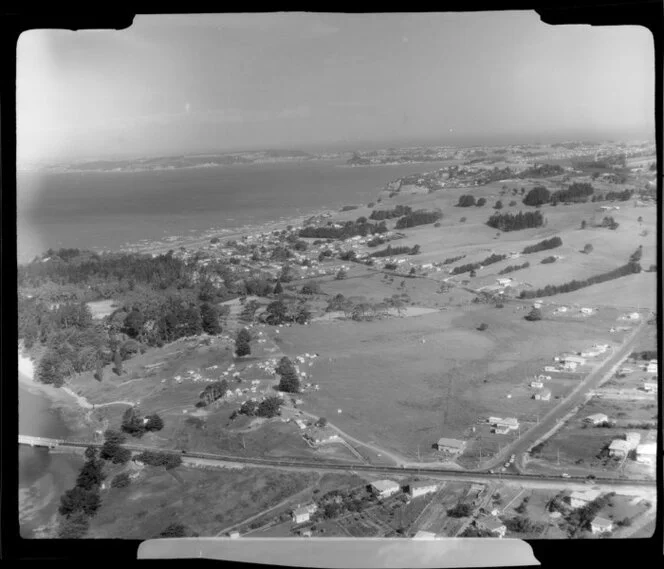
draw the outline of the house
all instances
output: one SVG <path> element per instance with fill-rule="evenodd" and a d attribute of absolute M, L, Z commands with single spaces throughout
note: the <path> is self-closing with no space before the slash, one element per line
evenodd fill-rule
<path fill-rule="evenodd" d="M 647 364 L 646 371 L 647 373 L 656 374 L 658 373 L 658 364 L 656 360 L 652 360 Z"/>
<path fill-rule="evenodd" d="M 306 425 L 303 420 L 299 419 L 296 419 L 295 422 L 300 429 L 302 430 L 306 429 Z"/>
<path fill-rule="evenodd" d="M 554 366 L 544 366 L 544 371 L 547 372 L 557 372 L 558 370 L 558 368 Z"/>
<path fill-rule="evenodd" d="M 509 285 L 512 281 L 512 279 L 510 278 L 499 278 L 501 279 L 497 279 L 497 281 L 498 285 L 502 286 L 506 286 Z"/>
<path fill-rule="evenodd" d="M 648 443 L 638 444 L 636 448 L 636 462 L 644 464 L 654 465 L 656 460 L 656 455 L 657 451 L 655 442 Z"/>
<path fill-rule="evenodd" d="M 511 430 L 515 430 L 519 428 L 519 424 L 517 418 L 506 418 L 502 419 L 498 418 L 493 418 L 496 420 L 491 423 L 498 428 L 506 428 Z"/>
<path fill-rule="evenodd" d="M 371 483 L 371 491 L 376 495 L 381 498 L 385 498 L 399 492 L 400 488 L 399 484 L 393 481 L 389 480 L 379 480 Z"/>
<path fill-rule="evenodd" d="M 570 494 L 569 499 L 569 503 L 571 507 L 575 509 L 583 507 L 587 505 L 595 500 L 599 497 L 601 493 L 600 491 L 588 489 L 583 491 L 575 491 Z"/>
<path fill-rule="evenodd" d="M 478 528 L 487 530 L 500 538 L 504 538 L 507 529 L 504 523 L 498 518 L 494 516 L 486 516 L 477 520 L 476 524 Z"/>
<path fill-rule="evenodd" d="M 462 453 L 465 448 L 467 442 L 460 440 L 444 438 L 440 438 L 436 444 L 438 450 L 446 452 L 450 454 L 458 454 Z"/>
<path fill-rule="evenodd" d="M 574 371 L 577 369 L 578 365 L 577 363 L 572 361 L 567 361 L 569 362 L 564 362 L 562 365 L 562 369 L 565 371 Z"/>
<path fill-rule="evenodd" d="M 594 349 L 589 349 L 591 350 L 586 350 L 581 352 L 581 356 L 584 357 L 595 357 L 601 354 L 599 351 Z"/>
<path fill-rule="evenodd" d="M 436 534 L 431 532 L 420 530 L 413 536 L 413 538 L 411 539 L 421 540 L 436 539 Z"/>
<path fill-rule="evenodd" d="M 300 535 L 303 537 L 311 537 L 312 535 L 312 531 L 310 530 L 305 530 L 300 533 Z"/>
<path fill-rule="evenodd" d="M 538 377 L 537 375 L 537 380 L 541 381 L 546 380 L 550 380 L 552 379 L 551 376 L 543 375 L 539 375 Z"/>
<path fill-rule="evenodd" d="M 591 525 L 591 530 L 593 534 L 599 534 L 609 532 L 613 530 L 613 525 L 611 521 L 601 517 L 597 516 L 592 520 Z"/>
<path fill-rule="evenodd" d="M 498 434 L 507 434 L 509 433 L 511 429 L 507 426 L 495 426 L 492 430 L 493 433 Z"/>
<path fill-rule="evenodd" d="M 595 425 L 602 424 L 609 421 L 607 420 L 609 420 L 608 416 L 604 414 L 598 413 L 599 414 L 594 414 L 589 416 L 585 418 L 584 422 L 589 423 Z"/>
<path fill-rule="evenodd" d="M 531 381 L 530 386 L 530 387 L 537 388 L 542 388 L 543 386 L 543 382 L 538 380 L 534 380 L 536 381 Z"/>
<path fill-rule="evenodd" d="M 240 533 L 238 531 L 234 531 L 229 533 L 229 537 L 232 539 L 236 539 L 240 537 Z"/>
<path fill-rule="evenodd" d="M 627 432 L 625 435 L 625 439 L 629 444 L 631 449 L 635 449 L 640 442 L 641 436 L 641 434 L 637 432 Z"/>
<path fill-rule="evenodd" d="M 310 520 L 310 511 L 306 508 L 301 507 L 294 510 L 292 514 L 292 519 L 294 523 L 299 524 L 304 523 Z"/>
<path fill-rule="evenodd" d="M 578 366 L 586 364 L 586 360 L 582 357 L 572 355 L 568 355 L 563 357 L 562 360 L 564 364 L 570 363 L 574 363 Z"/>
<path fill-rule="evenodd" d="M 334 442 L 339 442 L 343 439 L 331 428 L 327 426 L 325 427 L 314 427 L 308 430 L 303 436 L 315 444 L 322 444 Z"/>
<path fill-rule="evenodd" d="M 584 315 L 590 315 L 593 313 L 593 309 L 592 308 L 588 308 L 584 307 L 580 309 L 580 312 Z"/>
<path fill-rule="evenodd" d="M 534 395 L 534 399 L 539 400 L 545 401 L 549 401 L 551 398 L 551 391 L 547 389 L 542 391 L 535 394 Z"/>
<path fill-rule="evenodd" d="M 438 485 L 431 482 L 426 482 L 420 481 L 418 482 L 414 482 L 409 485 L 408 493 L 412 499 L 414 498 L 438 491 Z"/>
<path fill-rule="evenodd" d="M 609 444 L 609 456 L 614 457 L 621 458 L 625 458 L 630 450 L 630 446 L 627 440 L 615 439 Z"/>
<path fill-rule="evenodd" d="M 643 385 L 642 389 L 647 392 L 652 393 L 657 393 L 658 389 L 657 383 L 655 382 L 644 382 Z"/>

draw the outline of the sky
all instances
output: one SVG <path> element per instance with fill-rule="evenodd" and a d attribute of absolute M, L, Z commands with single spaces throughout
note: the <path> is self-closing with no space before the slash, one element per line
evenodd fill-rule
<path fill-rule="evenodd" d="M 17 157 L 19 166 L 38 163 L 274 148 L 309 149 L 394 145 L 400 141 L 426 141 L 452 145 L 473 139 L 488 143 L 583 139 L 654 139 L 654 57 L 651 33 L 639 27 L 548 26 L 533 12 L 504 12 L 387 14 L 288 13 L 138 16 L 127 30 L 32 30 L 21 35 L 17 48 Z"/>

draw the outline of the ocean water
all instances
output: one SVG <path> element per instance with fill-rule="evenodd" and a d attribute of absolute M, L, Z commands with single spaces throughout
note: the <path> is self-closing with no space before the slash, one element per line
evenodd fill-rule
<path fill-rule="evenodd" d="M 305 162 L 243 165 L 221 167 L 126 173 L 120 172 L 52 173 L 20 172 L 17 181 L 18 258 L 20 262 L 28 261 L 48 248 L 68 247 L 117 249 L 144 239 L 161 239 L 169 235 L 191 236 L 210 228 L 234 228 L 303 215 L 324 207 L 338 208 L 343 205 L 364 204 L 374 200 L 378 192 L 390 181 L 410 174 L 441 168 L 443 163 L 371 166 L 350 168 L 342 167 L 343 162 L 317 160 Z"/>
<path fill-rule="evenodd" d="M 51 454 L 47 449 L 18 446 L 19 484 L 18 488 L 20 529 L 22 537 L 29 538 L 35 536 L 35 530 L 51 521 L 56 514 L 62 494 L 74 485 L 82 460 L 81 456 L 64 454 Z M 69 431 L 58 412 L 52 409 L 50 401 L 42 395 L 29 392 L 19 386 L 19 433 L 27 435 L 60 438 L 66 437 Z"/>

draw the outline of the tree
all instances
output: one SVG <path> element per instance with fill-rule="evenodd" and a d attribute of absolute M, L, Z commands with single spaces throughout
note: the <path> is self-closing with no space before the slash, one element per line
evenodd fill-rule
<path fill-rule="evenodd" d="M 548 189 L 543 186 L 536 186 L 530 190 L 523 200 L 524 205 L 535 206 L 541 205 L 549 202 L 550 200 L 551 194 Z"/>
<path fill-rule="evenodd" d="M 498 200 L 495 204 L 494 207 L 494 209 L 498 210 L 503 208 L 503 204 L 502 201 Z"/>
<path fill-rule="evenodd" d="M 68 516 L 60 521 L 57 536 L 60 539 L 79 539 L 85 536 L 89 528 L 89 518 L 83 511 L 77 511 L 79 512 L 72 513 Z"/>
<path fill-rule="evenodd" d="M 584 246 L 583 251 L 586 254 L 588 254 L 592 252 L 593 250 L 593 245 L 589 243 Z"/>
<path fill-rule="evenodd" d="M 90 490 L 101 484 L 105 477 L 102 470 L 102 463 L 97 460 L 89 460 L 85 462 L 78 475 L 76 485 L 77 486 L 86 490 Z"/>
<path fill-rule="evenodd" d="M 341 270 L 340 268 L 335 277 L 336 280 L 342 280 L 346 278 L 347 276 L 347 272 L 342 268 Z"/>
<path fill-rule="evenodd" d="M 63 360 L 59 353 L 54 350 L 49 350 L 44 355 L 38 364 L 36 376 L 41 383 L 54 385 L 55 387 L 59 387 L 63 385 L 65 375 L 63 367 Z"/>
<path fill-rule="evenodd" d="M 301 293 L 307 295 L 320 294 L 320 287 L 318 283 L 313 281 L 311 281 L 304 284 L 301 289 Z"/>
<path fill-rule="evenodd" d="M 465 217 L 461 217 L 460 220 L 461 223 L 465 223 L 467 220 L 467 218 Z"/>
<path fill-rule="evenodd" d="M 479 207 L 483 207 L 486 203 L 486 199 L 482 197 L 477 200 L 476 206 Z"/>
<path fill-rule="evenodd" d="M 275 416 L 279 415 L 280 411 L 279 411 L 281 403 L 280 398 L 273 396 L 271 397 L 267 397 L 260 402 L 257 409 L 257 415 L 261 417 L 271 418 Z"/>
<path fill-rule="evenodd" d="M 142 331 L 144 323 L 144 317 L 142 313 L 135 309 L 134 308 L 127 316 L 124 321 L 123 331 L 132 338 L 137 338 Z"/>
<path fill-rule="evenodd" d="M 273 294 L 278 295 L 283 293 L 283 288 L 279 279 L 276 284 L 274 289 Z"/>
<path fill-rule="evenodd" d="M 104 436 L 105 442 L 113 444 L 120 445 L 124 443 L 127 437 L 122 433 L 118 431 L 112 430 L 105 430 Z"/>
<path fill-rule="evenodd" d="M 420 253 L 421 248 L 419 244 L 417 244 L 413 246 L 410 252 L 411 255 L 416 255 Z"/>
<path fill-rule="evenodd" d="M 77 512 L 81 512 L 88 516 L 94 515 L 101 504 L 101 500 L 97 489 L 88 490 L 77 486 L 65 492 L 62 496 L 58 510 L 61 516 L 69 517 Z"/>
<path fill-rule="evenodd" d="M 119 348 L 114 353 L 113 359 L 114 363 L 114 369 L 113 371 L 118 375 L 122 375 L 124 372 L 122 359 Z"/>
<path fill-rule="evenodd" d="M 476 204 L 474 196 L 470 195 L 461 195 L 457 204 L 457 207 L 467 207 L 476 205 Z"/>
<path fill-rule="evenodd" d="M 587 225 L 587 223 L 585 219 L 583 221 L 582 219 L 581 226 L 581 230 L 586 229 Z"/>
<path fill-rule="evenodd" d="M 221 333 L 222 329 L 219 320 L 219 315 L 216 306 L 206 302 L 200 305 L 200 309 L 201 321 L 203 330 L 208 334 L 213 335 L 217 335 Z"/>
<path fill-rule="evenodd" d="M 451 517 L 458 518 L 463 517 L 467 517 L 471 515 L 473 510 L 471 505 L 466 503 L 460 503 L 455 506 L 447 511 L 447 514 Z"/>
<path fill-rule="evenodd" d="M 321 427 L 325 427 L 327 424 L 327 419 L 324 417 L 320 417 L 317 423 L 318 426 Z"/>
<path fill-rule="evenodd" d="M 542 319 L 542 315 L 540 309 L 533 307 L 531 311 L 524 318 L 529 321 L 537 321 Z"/>
<path fill-rule="evenodd" d="M 489 326 L 485 323 L 481 323 L 478 327 L 479 332 L 480 331 L 483 331 L 487 329 L 488 327 Z"/>
<path fill-rule="evenodd" d="M 159 431 L 163 429 L 164 425 L 163 421 L 158 414 L 155 413 L 146 417 L 147 421 L 145 424 L 145 430 L 150 432 L 155 431 Z"/>
<path fill-rule="evenodd" d="M 157 537 L 160 538 L 177 538 L 186 537 L 188 532 L 188 528 L 180 523 L 172 523 L 164 529 Z"/>
<path fill-rule="evenodd" d="M 294 393 L 298 393 L 300 390 L 300 382 L 296 372 L 294 368 L 292 369 L 286 369 L 281 375 L 279 386 L 279 390 L 285 392 Z"/>
<path fill-rule="evenodd" d="M 85 449 L 84 455 L 87 461 L 90 461 L 97 460 L 98 456 L 98 451 L 96 447 L 95 447 L 90 446 Z"/>
<path fill-rule="evenodd" d="M 237 338 L 235 344 L 235 352 L 238 357 L 242 357 L 251 354 L 251 348 L 249 342 L 241 338 Z"/>
<path fill-rule="evenodd" d="M 123 488 L 129 486 L 131 481 L 130 477 L 128 473 L 120 473 L 113 478 L 111 482 L 111 488 Z"/>
<path fill-rule="evenodd" d="M 637 220 L 640 225 L 642 224 L 643 220 L 642 216 L 639 216 Z"/>
<path fill-rule="evenodd" d="M 121 430 L 131 435 L 139 438 L 142 437 L 145 432 L 145 424 L 141 417 L 136 412 L 134 407 L 127 408 L 122 417 Z"/>

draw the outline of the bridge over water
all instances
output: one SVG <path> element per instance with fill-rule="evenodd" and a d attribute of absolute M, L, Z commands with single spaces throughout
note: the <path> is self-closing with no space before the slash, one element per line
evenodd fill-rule
<path fill-rule="evenodd" d="M 54 448 L 61 444 L 67 442 L 60 439 L 53 439 L 41 437 L 37 437 L 18 434 L 18 443 L 24 445 L 28 445 L 32 447 L 39 447 Z"/>

